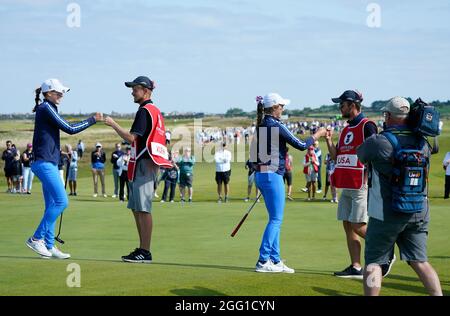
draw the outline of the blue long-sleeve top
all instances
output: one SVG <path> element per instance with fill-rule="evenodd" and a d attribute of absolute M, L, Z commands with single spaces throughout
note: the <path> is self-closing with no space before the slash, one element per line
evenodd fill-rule
<path fill-rule="evenodd" d="M 278 119 L 270 115 L 265 115 L 265 116 L 258 130 L 257 148 L 258 154 L 257 159 L 258 165 L 267 165 L 271 167 L 269 169 L 283 176 L 285 172 L 285 162 L 287 150 L 286 149 L 288 144 L 297 149 L 302 151 L 314 144 L 314 139 L 312 136 L 303 141 L 294 136 L 294 134 Z M 278 133 L 278 142 L 277 139 L 277 135 Z M 272 133 L 276 133 L 273 136 Z"/>
<path fill-rule="evenodd" d="M 86 120 L 73 124 L 69 123 L 58 114 L 58 110 L 55 104 L 45 99 L 41 104 L 36 107 L 35 126 L 33 140 L 33 149 L 35 153 L 35 161 L 41 160 L 53 163 L 57 165 L 60 159 L 60 130 L 61 130 L 70 135 L 76 134 L 86 129 L 96 123 L 95 117 L 91 117 Z"/>

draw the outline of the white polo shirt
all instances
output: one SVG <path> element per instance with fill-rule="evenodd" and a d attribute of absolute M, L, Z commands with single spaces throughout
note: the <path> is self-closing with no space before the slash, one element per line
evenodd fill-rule
<path fill-rule="evenodd" d="M 221 150 L 215 153 L 214 159 L 216 164 L 216 172 L 223 172 L 230 171 L 231 169 L 231 152 L 225 149 L 226 150 Z"/>
<path fill-rule="evenodd" d="M 450 176 L 450 152 L 447 152 L 443 161 L 443 164 L 446 168 L 446 175 L 449 176 Z"/>

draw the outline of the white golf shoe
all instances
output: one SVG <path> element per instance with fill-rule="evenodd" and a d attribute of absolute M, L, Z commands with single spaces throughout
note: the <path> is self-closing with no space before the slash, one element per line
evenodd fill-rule
<path fill-rule="evenodd" d="M 59 249 L 54 246 L 52 248 L 48 250 L 51 254 L 51 257 L 57 259 L 67 259 L 71 257 L 71 255 L 66 253 L 61 252 Z"/>
<path fill-rule="evenodd" d="M 267 260 L 265 263 L 261 263 L 259 260 L 257 263 L 255 269 L 256 272 L 267 273 L 278 273 L 282 271 L 277 267 L 274 266 L 271 260 Z"/>
<path fill-rule="evenodd" d="M 273 264 L 273 266 L 274 266 L 281 270 L 280 272 L 285 273 L 295 273 L 295 270 L 286 266 L 283 261 L 278 262 L 277 264 Z"/>
<path fill-rule="evenodd" d="M 26 241 L 26 245 L 31 249 L 40 255 L 44 257 L 52 257 L 52 254 L 46 247 L 44 240 L 35 240 L 31 237 Z"/>

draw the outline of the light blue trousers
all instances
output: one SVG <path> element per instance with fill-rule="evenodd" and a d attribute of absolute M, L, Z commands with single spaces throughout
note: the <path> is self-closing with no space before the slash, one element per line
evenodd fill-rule
<path fill-rule="evenodd" d="M 59 170 L 57 165 L 49 162 L 41 161 L 35 161 L 32 165 L 32 172 L 38 177 L 42 184 L 43 193 L 45 202 L 45 208 L 44 215 L 36 231 L 33 236 L 36 239 L 44 239 L 48 249 L 51 249 L 54 245 L 55 224 L 58 217 L 68 205 L 68 200 L 64 185 L 61 181 Z"/>
<path fill-rule="evenodd" d="M 280 230 L 284 214 L 285 200 L 285 190 L 282 176 L 276 173 L 264 173 L 256 172 L 256 184 L 263 196 L 269 216 L 269 221 L 264 232 L 261 245 L 259 251 L 260 252 L 259 261 L 266 261 L 269 259 L 276 263 L 280 261 Z"/>

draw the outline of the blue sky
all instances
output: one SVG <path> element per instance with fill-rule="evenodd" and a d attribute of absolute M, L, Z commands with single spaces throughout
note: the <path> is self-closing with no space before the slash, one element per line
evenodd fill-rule
<path fill-rule="evenodd" d="M 345 89 L 358 89 L 363 92 L 367 104 L 379 99 L 387 99 L 396 95 L 416 97 L 421 96 L 424 100 L 450 99 L 450 2 L 446 0 L 425 1 L 411 0 L 391 0 L 375 1 L 353 0 L 304 1 L 294 0 L 221 0 L 164 0 L 147 1 L 139 0 L 60 1 L 54 0 L 1 0 L 0 5 L 0 87 L 3 100 L 0 113 L 29 112 L 33 106 L 33 90 L 44 80 L 51 77 L 58 78 L 72 89 L 66 96 L 61 107 L 62 112 L 134 112 L 137 108 L 123 82 L 145 74 L 156 81 L 157 88 L 154 93 L 154 102 L 164 111 L 199 111 L 211 113 L 225 112 L 229 107 L 239 107 L 249 111 L 255 108 L 254 96 L 276 91 L 292 101 L 292 108 L 312 107 L 330 103 L 330 98 L 337 96 Z M 75 2 L 81 6 L 81 28 L 67 28 L 67 4 Z M 365 22 L 370 13 L 366 11 L 367 5 L 374 2 L 381 7 L 381 28 L 369 28 Z"/>

